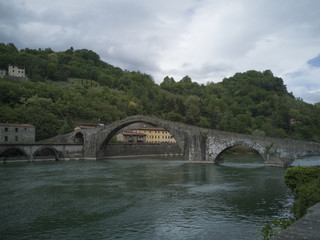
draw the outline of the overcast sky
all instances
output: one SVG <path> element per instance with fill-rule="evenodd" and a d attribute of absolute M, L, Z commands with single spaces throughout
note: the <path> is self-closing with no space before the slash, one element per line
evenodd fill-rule
<path fill-rule="evenodd" d="M 277 76 L 282 78 L 287 86 L 288 91 L 310 103 L 320 102 L 320 0 L 314 0 L 121 0 L 0 0 L 0 42 L 7 43 L 12 42 L 19 48 L 51 48 L 55 51 L 63 51 L 73 46 L 74 49 L 90 49 L 99 54 L 101 59 L 113 65 L 132 71 L 139 71 L 152 75 L 156 83 L 161 83 L 166 75 L 178 81 L 187 74 L 197 83 L 218 82 L 237 73 L 252 70 L 262 71 L 269 69 Z"/>

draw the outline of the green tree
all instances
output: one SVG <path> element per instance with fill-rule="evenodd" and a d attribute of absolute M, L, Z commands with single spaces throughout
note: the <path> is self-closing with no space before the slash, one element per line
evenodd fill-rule
<path fill-rule="evenodd" d="M 61 128 L 64 122 L 60 121 L 54 113 L 54 106 L 51 99 L 45 98 L 41 98 L 36 95 L 28 99 L 21 99 L 23 104 L 19 107 L 18 111 L 20 115 L 24 122 L 32 123 L 36 128 L 36 140 L 44 139 L 55 136 L 60 128 Z"/>
<path fill-rule="evenodd" d="M 297 219 L 301 218 L 302 216 L 306 214 L 308 208 L 320 201 L 320 187 L 319 189 L 320 181 L 320 166 L 310 167 L 303 167 L 297 166 L 299 167 L 295 167 L 287 169 L 284 176 L 284 180 L 287 186 L 294 192 L 295 196 L 295 200 L 293 206 L 293 213 Z"/>
<path fill-rule="evenodd" d="M 186 112 L 186 122 L 189 124 L 194 125 L 199 121 L 200 107 L 200 98 L 196 96 L 192 95 L 188 97 L 185 102 Z"/>

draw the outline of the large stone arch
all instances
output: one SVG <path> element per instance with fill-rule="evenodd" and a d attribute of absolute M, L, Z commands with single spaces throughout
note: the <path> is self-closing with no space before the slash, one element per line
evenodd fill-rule
<path fill-rule="evenodd" d="M 4 161 L 9 160 L 10 160 L 11 157 L 13 159 L 18 158 L 29 159 L 29 154 L 24 150 L 19 147 L 9 147 L 0 152 L 0 158 L 4 160 Z M 19 155 L 15 155 L 14 152 L 20 153 Z"/>
<path fill-rule="evenodd" d="M 171 134 L 175 139 L 182 153 L 183 153 L 184 148 L 184 144 L 179 135 L 175 130 L 173 126 L 170 126 L 170 121 L 149 117 L 143 116 L 135 116 L 130 118 L 128 118 L 114 123 L 110 125 L 109 124 L 107 128 L 102 128 L 100 133 L 100 137 L 98 137 L 102 140 L 101 142 L 98 146 L 96 157 L 97 159 L 101 159 L 103 156 L 103 152 L 107 145 L 115 134 L 122 129 L 127 126 L 136 123 L 144 123 L 163 128 Z"/>
<path fill-rule="evenodd" d="M 52 156 L 56 159 L 54 160 L 58 160 L 62 157 L 58 150 L 51 146 L 43 146 L 39 148 L 33 153 L 33 159 L 42 158 L 46 158 Z"/>
<path fill-rule="evenodd" d="M 245 143 L 246 142 L 237 142 L 239 143 L 232 144 L 225 146 L 225 148 L 221 151 L 217 155 L 214 160 L 214 163 L 218 163 L 222 161 L 222 160 L 221 156 L 227 151 L 232 148 L 238 146 L 244 146 L 254 150 L 256 152 L 261 156 L 264 162 L 266 161 L 264 152 L 261 151 L 261 148 L 258 148 L 257 146 Z"/>

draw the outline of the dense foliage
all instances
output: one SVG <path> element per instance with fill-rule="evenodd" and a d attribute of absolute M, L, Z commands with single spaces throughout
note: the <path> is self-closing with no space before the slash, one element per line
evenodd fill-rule
<path fill-rule="evenodd" d="M 288 93 L 282 79 L 274 76 L 269 69 L 263 72 L 251 71 L 243 73 L 237 73 L 232 77 L 224 79 L 219 83 L 197 84 L 188 75 L 179 81 L 166 76 L 160 85 L 155 84 L 151 76 L 143 73 L 125 71 L 104 62 L 100 59 L 99 55 L 90 50 L 75 50 L 71 48 L 63 52 L 55 52 L 49 48 L 36 50 L 27 48 L 19 50 L 12 43 L 8 44 L 0 43 L 0 68 L 7 69 L 8 64 L 13 64 L 25 67 L 29 81 L 9 78 L 0 80 L 0 122 L 14 122 L 33 123 L 37 128 L 37 139 L 42 139 L 70 131 L 77 125 L 82 124 L 94 125 L 100 122 L 106 123 L 137 114 L 144 114 L 203 127 L 264 136 L 281 137 L 313 141 L 320 141 L 320 104 L 308 104 Z"/>
<path fill-rule="evenodd" d="M 274 220 L 264 226 L 261 230 L 262 236 L 262 240 L 270 240 L 274 238 L 276 236 L 282 231 L 290 226 L 294 221 L 283 219 L 279 219 L 281 220 Z"/>
<path fill-rule="evenodd" d="M 320 202 L 320 166 L 314 167 L 302 167 L 298 166 L 300 167 L 295 167 L 287 169 L 284 178 L 286 185 L 294 192 L 295 196 L 295 200 L 293 206 L 293 210 L 294 216 L 298 219 L 302 217 L 302 216 L 306 214 L 308 208 L 319 202 Z"/>

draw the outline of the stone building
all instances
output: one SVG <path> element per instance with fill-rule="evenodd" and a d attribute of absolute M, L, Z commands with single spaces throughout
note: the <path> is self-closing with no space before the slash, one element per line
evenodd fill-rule
<path fill-rule="evenodd" d="M 18 124 L 4 123 L 0 123 L 0 143 L 30 143 L 35 142 L 35 126 L 34 126 L 30 124 Z"/>
<path fill-rule="evenodd" d="M 2 69 L 0 69 L 0 78 L 4 78 L 4 77 L 6 74 L 6 70 Z"/>
<path fill-rule="evenodd" d="M 23 68 L 13 65 L 9 65 L 8 68 L 8 75 L 14 77 L 18 77 L 25 78 L 25 68 Z"/>

